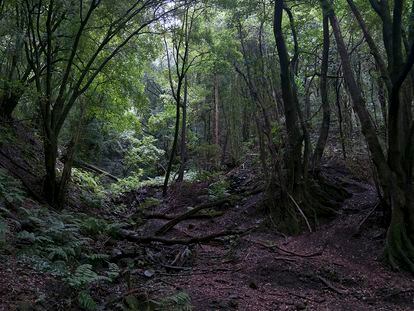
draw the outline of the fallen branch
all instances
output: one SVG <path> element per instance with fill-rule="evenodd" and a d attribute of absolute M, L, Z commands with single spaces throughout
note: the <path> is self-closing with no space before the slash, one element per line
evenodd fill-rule
<path fill-rule="evenodd" d="M 228 197 L 223 199 L 215 201 L 202 204 L 180 215 L 168 222 L 160 228 L 154 233 L 157 235 L 161 235 L 166 233 L 170 230 L 176 225 L 182 221 L 187 219 L 195 215 L 200 211 L 204 209 L 212 208 L 213 207 L 220 206 L 226 203 L 230 203 L 231 199 Z"/>
<path fill-rule="evenodd" d="M 363 224 L 364 224 L 377 208 L 380 204 L 381 203 L 377 203 L 368 213 L 357 226 L 355 231 L 353 235 L 354 236 L 356 236 L 360 234 L 361 228 Z"/>
<path fill-rule="evenodd" d="M 188 239 L 168 239 L 160 237 L 154 236 L 141 236 L 133 231 L 122 229 L 119 232 L 120 236 L 125 239 L 129 241 L 138 243 L 143 244 L 147 244 L 155 242 L 161 243 L 167 245 L 185 245 L 202 243 L 209 242 L 218 238 L 227 236 L 236 235 L 241 235 L 255 228 L 251 228 L 246 230 L 228 230 L 221 232 L 211 234 L 206 236 L 196 237 L 192 237 Z"/>
<path fill-rule="evenodd" d="M 306 216 L 298 204 L 292 196 L 288 193 L 289 198 L 290 198 L 298 210 L 301 215 L 304 219 L 306 223 L 310 233 L 311 231 L 312 233 L 312 229 L 308 220 Z"/>
<path fill-rule="evenodd" d="M 86 163 L 82 161 L 74 161 L 74 166 L 77 167 L 103 175 L 117 182 L 118 180 L 119 182 L 119 178 L 102 169 L 99 168 L 91 164 Z"/>
<path fill-rule="evenodd" d="M 144 212 L 143 216 L 144 218 L 149 219 L 156 219 L 169 220 L 173 220 L 180 216 L 181 215 L 169 215 L 160 213 L 156 213 L 146 214 Z M 209 213 L 203 214 L 198 214 L 187 217 L 187 219 L 199 219 L 208 218 L 206 219 L 214 218 L 220 216 L 224 215 L 223 214 L 222 212 L 217 212 L 213 214 L 207 214 Z"/>
<path fill-rule="evenodd" d="M 336 287 L 330 282 L 326 279 L 320 276 L 317 276 L 318 279 L 323 283 L 330 289 L 339 294 L 348 294 L 348 292 L 347 290 L 343 290 Z"/>

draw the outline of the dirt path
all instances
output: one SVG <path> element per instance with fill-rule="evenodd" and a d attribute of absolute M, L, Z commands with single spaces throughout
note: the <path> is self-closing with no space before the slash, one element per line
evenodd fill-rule
<path fill-rule="evenodd" d="M 172 271 L 158 275 L 153 281 L 153 287 L 174 285 L 175 289 L 183 289 L 190 294 L 195 310 L 414 310 L 414 281 L 411 275 L 390 272 L 380 260 L 384 230 L 375 226 L 368 220 L 361 228 L 361 235 L 354 236 L 358 224 L 370 211 L 376 203 L 375 189 L 370 185 L 348 177 L 346 173 L 335 169 L 333 173 L 353 195 L 345 201 L 338 217 L 331 222 L 320 227 L 316 232 L 303 234 L 296 237 L 285 238 L 280 235 L 264 231 L 251 233 L 236 240 L 230 240 L 223 244 L 198 245 L 191 251 L 197 256 L 191 264 L 192 270 Z M 247 228 L 262 221 L 262 216 L 257 213 L 254 202 L 258 200 L 253 196 L 227 211 L 224 216 L 213 220 L 189 220 L 178 225 L 172 234 L 205 234 L 221 230 L 229 224 Z M 269 243 L 279 247 L 268 247 Z"/>

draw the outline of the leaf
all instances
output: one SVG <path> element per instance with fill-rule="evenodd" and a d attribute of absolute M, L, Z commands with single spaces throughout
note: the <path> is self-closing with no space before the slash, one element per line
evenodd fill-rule
<path fill-rule="evenodd" d="M 78 302 L 80 307 L 84 309 L 89 311 L 93 311 L 97 310 L 97 304 L 90 295 L 87 291 L 81 291 L 78 295 Z"/>

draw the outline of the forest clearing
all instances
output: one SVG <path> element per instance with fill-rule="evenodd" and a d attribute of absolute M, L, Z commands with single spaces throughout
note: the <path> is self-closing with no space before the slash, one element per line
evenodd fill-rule
<path fill-rule="evenodd" d="M 414 154 L 414 1 L 395 0 L 65 0 L 0 0 L 0 310 L 414 310 L 414 193 L 413 176 Z"/>

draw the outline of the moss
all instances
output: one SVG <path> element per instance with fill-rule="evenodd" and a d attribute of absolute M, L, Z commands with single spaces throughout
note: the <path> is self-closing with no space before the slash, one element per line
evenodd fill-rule
<path fill-rule="evenodd" d="M 396 270 L 400 270 L 401 269 L 410 271 L 414 273 L 414 245 L 407 233 L 406 225 L 403 219 L 399 213 L 394 211 L 393 217 L 389 228 L 387 234 L 385 250 L 385 258 L 392 268 Z"/>

